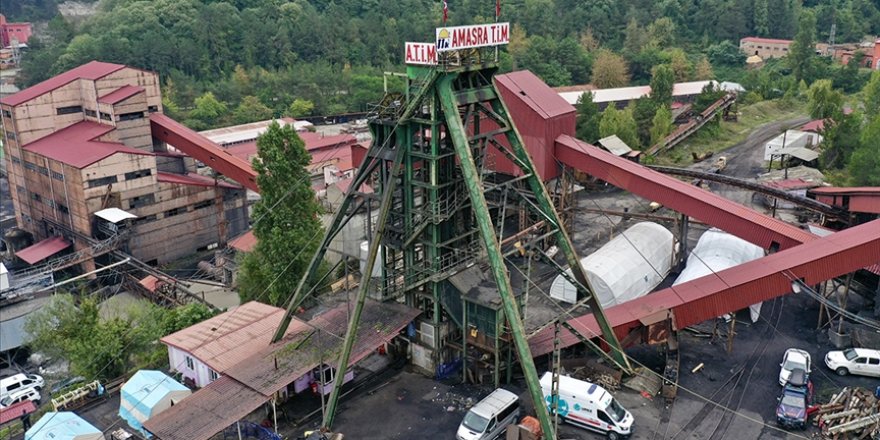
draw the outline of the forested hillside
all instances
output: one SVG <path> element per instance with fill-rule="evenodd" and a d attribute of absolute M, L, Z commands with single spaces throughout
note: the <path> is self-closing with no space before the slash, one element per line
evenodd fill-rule
<path fill-rule="evenodd" d="M 122 63 L 161 73 L 170 112 L 194 107 L 200 95 L 208 116 L 187 121 L 198 128 L 218 122 L 210 115 L 228 110 L 237 111 L 236 120 L 281 113 L 326 114 L 365 110 L 368 103 L 381 97 L 383 70 L 400 70 L 404 41 L 429 41 L 442 16 L 442 2 L 425 0 L 294 0 L 102 0 L 98 14 L 76 30 L 58 16 L 49 23 L 50 43 L 34 45 L 24 62 L 22 84 L 29 85 L 92 59 Z M 826 0 L 802 3 L 797 0 L 502 0 L 502 20 L 513 22 L 512 41 L 503 54 L 503 69 L 530 69 L 554 86 L 593 82 L 602 87 L 649 83 L 653 66 L 669 63 L 677 80 L 702 79 L 713 75 L 732 80 L 742 79 L 742 57 L 737 48 L 739 37 L 751 35 L 792 39 L 797 29 L 798 15 L 804 8 L 814 11 L 817 40 L 824 40 L 835 17 L 837 41 L 855 41 L 867 34 L 880 34 L 880 0 Z M 466 24 L 494 19 L 495 0 L 449 0 L 449 24 Z M 26 0 L 10 11 L 33 11 L 42 5 L 51 11 L 52 0 Z"/>

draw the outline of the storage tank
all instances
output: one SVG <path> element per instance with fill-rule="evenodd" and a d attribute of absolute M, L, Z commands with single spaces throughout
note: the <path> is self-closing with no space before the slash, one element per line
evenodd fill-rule
<path fill-rule="evenodd" d="M 759 247 L 737 237 L 722 231 L 716 228 L 712 228 L 701 235 L 697 244 L 688 257 L 686 267 L 674 282 L 673 286 L 680 284 L 754 260 L 764 256 L 764 251 Z M 761 302 L 750 306 L 750 310 L 752 322 L 756 322 L 760 317 Z"/>
<path fill-rule="evenodd" d="M 670 271 L 675 248 L 673 234 L 663 226 L 650 222 L 643 222 L 632 226 L 590 255 L 581 259 L 581 263 L 594 290 L 600 304 L 604 308 L 619 304 L 645 295 L 658 286 Z M 554 281 L 550 289 L 551 298 L 574 304 L 577 300 L 577 289 L 560 274 Z M 569 277 L 573 276 L 570 269 L 566 271 Z"/>

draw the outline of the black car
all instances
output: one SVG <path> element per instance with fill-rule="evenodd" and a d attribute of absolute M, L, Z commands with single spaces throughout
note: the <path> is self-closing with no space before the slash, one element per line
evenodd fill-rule
<path fill-rule="evenodd" d="M 777 422 L 782 426 L 786 428 L 792 428 L 805 429 L 808 421 L 807 409 L 810 405 L 812 401 L 812 383 L 803 369 L 794 369 L 791 374 L 788 381 L 784 386 L 781 395 L 778 399 L 778 403 L 776 411 Z"/>

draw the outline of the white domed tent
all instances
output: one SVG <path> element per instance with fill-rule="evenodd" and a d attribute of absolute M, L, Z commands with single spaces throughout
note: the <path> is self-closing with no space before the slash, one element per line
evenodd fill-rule
<path fill-rule="evenodd" d="M 104 438 L 102 431 L 72 412 L 48 412 L 25 433 L 24 440 L 103 440 Z"/>
<path fill-rule="evenodd" d="M 650 222 L 642 222 L 634 225 L 607 243 L 594 253 L 580 260 L 602 308 L 610 307 L 646 295 L 662 282 L 671 269 L 675 248 L 673 234 L 663 226 Z M 551 285 L 550 294 L 553 298 L 570 303 L 577 302 L 577 289 L 560 274 Z M 572 278 L 571 268 L 566 274 Z"/>
<path fill-rule="evenodd" d="M 674 282 L 673 286 L 680 284 L 754 260 L 764 256 L 763 249 L 737 237 L 715 228 L 712 228 L 701 235 L 700 239 L 688 258 L 686 267 Z M 751 318 L 754 323 L 760 317 L 761 302 L 750 306 Z"/>
<path fill-rule="evenodd" d="M 191 390 L 159 370 L 140 370 L 134 375 L 121 387 L 119 416 L 127 421 L 130 426 L 139 431 L 146 437 L 151 437 L 142 426 L 143 422 L 172 406 L 191 394 Z"/>

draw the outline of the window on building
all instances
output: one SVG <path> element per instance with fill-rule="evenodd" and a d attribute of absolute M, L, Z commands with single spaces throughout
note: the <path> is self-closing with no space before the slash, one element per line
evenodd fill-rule
<path fill-rule="evenodd" d="M 118 121 L 126 121 L 140 119 L 144 118 L 144 112 L 131 112 L 133 113 L 128 113 L 122 114 L 118 116 Z"/>
<path fill-rule="evenodd" d="M 133 220 L 133 225 L 137 226 L 138 225 L 145 224 L 156 220 L 157 216 L 154 214 L 146 216 L 142 217 L 139 217 Z"/>
<path fill-rule="evenodd" d="M 213 369 L 209 369 L 209 381 L 213 382 L 219 378 L 219 374 L 215 371 Z"/>
<path fill-rule="evenodd" d="M 155 200 L 154 194 L 146 194 L 146 195 L 135 197 L 129 199 L 129 209 L 133 209 L 154 204 Z"/>
<path fill-rule="evenodd" d="M 165 211 L 164 216 L 166 218 L 175 216 L 186 212 L 186 208 L 184 207 L 180 207 Z"/>
<path fill-rule="evenodd" d="M 56 109 L 57 115 L 63 115 L 76 113 L 80 113 L 84 112 L 82 106 L 69 106 L 65 107 L 61 107 Z"/>
<path fill-rule="evenodd" d="M 8 110 L 3 110 L 2 113 L 5 118 L 11 118 L 12 116 L 11 112 Z"/>
<path fill-rule="evenodd" d="M 47 176 L 49 176 L 49 172 L 48 168 L 44 167 L 37 167 L 37 171 L 41 174 Z"/>
<path fill-rule="evenodd" d="M 97 118 L 97 112 L 94 110 L 89 109 L 85 109 L 84 112 L 85 115 L 89 117 Z"/>
<path fill-rule="evenodd" d="M 211 206 L 215 204 L 213 200 L 207 200 L 200 202 L 196 203 L 193 207 L 194 210 L 206 208 Z"/>
<path fill-rule="evenodd" d="M 20 165 L 21 165 L 21 159 L 17 157 L 11 155 L 13 164 Z"/>
<path fill-rule="evenodd" d="M 186 367 L 191 370 L 194 370 L 194 363 L 193 359 L 189 356 L 185 356 L 185 359 Z"/>
<path fill-rule="evenodd" d="M 151 169 L 142 169 L 144 170 L 140 170 L 132 172 L 125 173 L 125 180 L 131 180 L 143 177 L 150 176 L 151 174 Z"/>
<path fill-rule="evenodd" d="M 91 179 L 87 181 L 88 188 L 91 188 L 103 186 L 118 182 L 117 176 L 108 176 L 106 177 L 94 179 Z"/>
<path fill-rule="evenodd" d="M 60 181 L 64 181 L 64 175 L 61 173 L 55 171 L 51 171 L 51 177 L 55 179 Z"/>
<path fill-rule="evenodd" d="M 148 110 L 151 114 L 152 113 L 158 112 L 158 106 L 154 105 L 150 105 L 152 106 L 148 106 Z"/>
<path fill-rule="evenodd" d="M 70 213 L 69 212 L 69 208 L 65 205 L 58 203 L 56 203 L 56 209 L 60 212 L 64 214 Z"/>
<path fill-rule="evenodd" d="M 25 188 L 20 185 L 16 185 L 17 189 L 17 192 L 21 194 L 25 194 L 26 192 Z"/>
<path fill-rule="evenodd" d="M 7 138 L 10 142 L 13 141 L 17 141 L 17 137 L 15 133 L 11 131 L 8 131 L 6 132 Z"/>
<path fill-rule="evenodd" d="M 44 203 L 51 208 L 55 208 L 56 205 L 54 200 L 48 199 L 43 199 Z"/>
<path fill-rule="evenodd" d="M 26 214 L 22 214 L 22 216 L 23 220 L 27 223 L 31 223 L 32 221 L 31 217 L 30 216 Z"/>
<path fill-rule="evenodd" d="M 104 112 L 100 112 L 100 119 L 110 121 L 112 121 L 112 116 L 109 114 Z"/>
<path fill-rule="evenodd" d="M 25 169 L 36 172 L 37 168 L 38 167 L 34 164 L 28 161 L 25 161 L 24 165 Z"/>
<path fill-rule="evenodd" d="M 42 201 L 42 198 L 40 194 L 31 192 L 31 196 L 32 200 L 39 202 Z"/>

